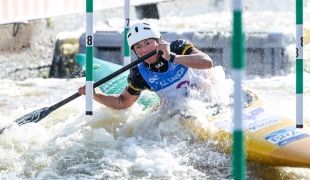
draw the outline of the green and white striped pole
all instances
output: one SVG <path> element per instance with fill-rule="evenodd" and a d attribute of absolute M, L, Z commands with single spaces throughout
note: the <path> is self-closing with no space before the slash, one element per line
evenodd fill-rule
<path fill-rule="evenodd" d="M 127 39 L 127 33 L 129 29 L 130 25 L 130 0 L 124 0 L 124 57 L 123 64 L 124 66 L 130 63 L 131 61 L 131 59 L 130 54 L 131 50 L 128 44 Z"/>
<path fill-rule="evenodd" d="M 93 107 L 93 0 L 86 0 L 86 115 L 92 115 Z"/>
<path fill-rule="evenodd" d="M 303 128 L 303 71 L 304 67 L 303 58 L 303 0 L 296 0 L 296 128 Z"/>
<path fill-rule="evenodd" d="M 232 49 L 232 62 L 234 85 L 234 116 L 233 121 L 234 125 L 233 140 L 233 161 L 232 165 L 233 171 L 233 179 L 237 180 L 241 180 L 245 179 L 245 163 L 244 146 L 242 124 L 242 80 L 244 64 L 244 39 L 242 29 L 242 14 L 243 4 L 242 0 L 233 0 L 233 26 Z"/>

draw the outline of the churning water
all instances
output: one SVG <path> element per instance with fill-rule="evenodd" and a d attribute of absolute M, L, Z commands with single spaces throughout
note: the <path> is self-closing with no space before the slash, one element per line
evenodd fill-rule
<path fill-rule="evenodd" d="M 116 111 L 94 102 L 94 116 L 85 116 L 85 97 L 80 97 L 56 110 L 38 123 L 31 123 L 18 127 L 14 127 L 0 136 L 0 179 L 160 179 L 231 179 L 231 157 L 215 147 L 216 142 L 209 140 L 203 142 L 197 139 L 194 133 L 188 131 L 180 124 L 181 116 L 172 116 L 163 109 L 154 112 L 150 110 L 143 111 L 138 104 L 126 110 Z M 18 81 L 6 79 L 0 79 L 0 128 L 16 119 L 39 108 L 50 106 L 75 93 L 79 87 L 85 84 L 85 78 L 67 79 L 41 79 L 37 78 Z M 252 77 L 243 81 L 245 85 L 278 107 L 284 113 L 289 116 L 295 117 L 295 79 L 294 66 L 291 71 L 284 76 L 270 77 L 266 78 Z M 271 9 L 264 11 L 264 9 L 253 9 L 253 6 L 248 6 L 249 12 L 245 12 L 245 29 L 250 30 L 257 30 L 265 28 L 283 30 L 294 33 L 294 1 L 287 1 L 288 5 L 277 1 L 260 1 L 261 5 Z M 183 29 L 189 28 L 225 30 L 229 29 L 231 17 L 231 11 L 212 12 L 198 15 L 189 10 L 180 14 L 171 10 L 170 15 L 163 18 L 158 24 L 163 26 L 169 24 L 170 28 Z M 247 179 L 310 179 L 310 170 L 305 168 L 293 168 L 268 166 L 247 162 Z M 310 126 L 310 111 L 306 109 L 310 106 L 310 73 L 304 72 L 304 117 L 305 125 Z M 202 123 L 207 113 L 202 107 L 203 102 L 196 101 L 192 104 L 188 102 L 188 107 L 196 107 L 194 114 Z M 229 7 L 227 1 L 222 1 L 225 8 Z M 112 19 L 108 21 L 117 24 L 118 19 Z M 229 82 L 222 89 L 230 89 Z M 309 23 L 308 16 L 304 15 L 305 22 Z M 210 131 L 217 133 L 215 129 L 210 125 Z M 304 46 L 309 50 L 309 43 Z M 294 62 L 294 54 L 290 60 Z M 216 17 L 223 20 L 216 21 Z M 252 0 L 248 2 L 255 4 Z"/>

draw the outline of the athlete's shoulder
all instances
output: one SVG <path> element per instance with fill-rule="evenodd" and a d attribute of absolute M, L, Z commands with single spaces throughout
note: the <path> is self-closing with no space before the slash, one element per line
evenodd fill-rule
<path fill-rule="evenodd" d="M 129 72 L 128 78 L 129 82 L 134 82 L 138 80 L 139 81 L 142 76 L 138 68 L 138 65 L 134 66 L 134 67 L 130 69 L 130 74 Z"/>
<path fill-rule="evenodd" d="M 130 69 L 130 73 L 139 73 L 138 66 L 139 65 L 136 65 Z"/>
<path fill-rule="evenodd" d="M 142 76 L 139 70 L 138 65 L 130 69 L 130 72 L 127 79 L 128 83 L 127 90 L 131 95 L 140 95 L 141 91 L 145 90 L 146 89 L 150 89 L 149 85 L 147 83 Z"/>
<path fill-rule="evenodd" d="M 179 55 L 186 55 L 190 54 L 193 50 L 193 48 L 197 48 L 188 40 L 184 39 L 177 39 L 179 40 L 175 40 L 170 43 L 170 50 L 175 53 Z"/>

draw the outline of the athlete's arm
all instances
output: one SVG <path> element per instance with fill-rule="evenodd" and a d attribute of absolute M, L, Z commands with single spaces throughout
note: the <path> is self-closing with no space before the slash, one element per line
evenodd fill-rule
<path fill-rule="evenodd" d="M 206 54 L 196 49 L 191 43 L 190 46 L 186 45 L 186 46 L 190 48 L 191 53 L 187 54 L 177 54 L 174 59 L 174 62 L 180 64 L 187 66 L 191 68 L 200 69 L 208 69 L 213 67 L 213 62 L 211 58 Z M 163 51 L 163 53 L 162 57 L 168 61 L 170 60 L 171 56 L 170 46 L 169 43 L 163 40 L 160 40 L 157 49 Z M 180 44 L 180 47 L 184 48 L 184 45 L 179 43 L 174 43 L 176 44 Z M 182 40 L 177 42 L 181 42 L 182 44 Z"/>
<path fill-rule="evenodd" d="M 213 67 L 213 62 L 211 58 L 206 54 L 194 48 L 193 49 L 190 55 L 176 55 L 174 62 L 180 64 L 187 66 L 191 68 L 200 69 L 209 69 Z"/>
<path fill-rule="evenodd" d="M 125 109 L 131 106 L 138 100 L 139 96 L 140 95 L 131 95 L 126 89 L 120 94 L 114 94 L 110 95 L 98 93 L 94 90 L 93 97 L 96 101 L 106 106 L 117 110 L 124 109 Z M 83 95 L 85 95 L 85 86 L 79 88 L 79 93 Z"/>

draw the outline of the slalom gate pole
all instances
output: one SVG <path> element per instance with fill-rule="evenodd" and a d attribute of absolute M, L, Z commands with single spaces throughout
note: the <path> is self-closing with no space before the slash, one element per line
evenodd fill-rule
<path fill-rule="evenodd" d="M 303 0 L 296 0 L 296 128 L 303 128 L 303 71 L 304 67 L 303 56 Z"/>
<path fill-rule="evenodd" d="M 244 64 L 244 39 L 242 29 L 242 14 L 243 4 L 242 0 L 233 0 L 233 26 L 232 49 L 232 63 L 234 86 L 234 103 L 233 107 L 234 111 L 233 124 L 234 122 L 233 141 L 233 145 L 232 150 L 233 158 L 232 167 L 233 179 L 237 180 L 241 180 L 245 179 L 245 168 L 246 168 L 245 164 L 244 145 L 242 125 L 242 80 Z"/>
<path fill-rule="evenodd" d="M 127 39 L 127 33 L 129 29 L 130 25 L 130 0 L 124 0 L 124 57 L 123 64 L 124 66 L 130 63 L 131 61 L 131 59 L 130 54 L 131 50 L 128 44 Z"/>
<path fill-rule="evenodd" d="M 86 0 L 86 115 L 92 115 L 93 113 L 93 0 Z"/>

